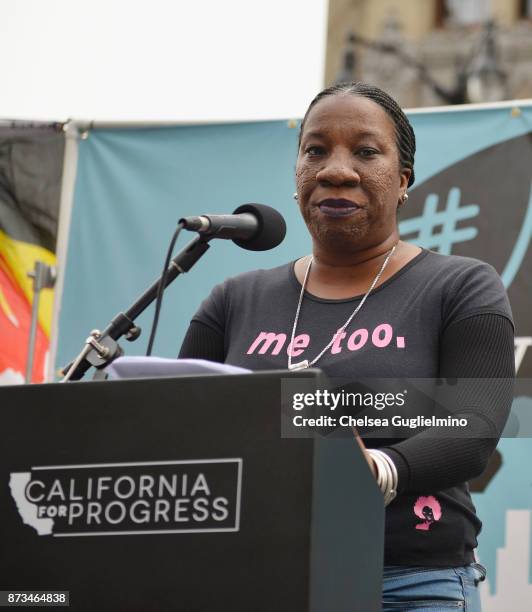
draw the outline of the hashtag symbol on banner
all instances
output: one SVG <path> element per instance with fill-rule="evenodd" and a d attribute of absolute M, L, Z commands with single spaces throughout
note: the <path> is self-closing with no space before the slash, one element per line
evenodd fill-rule
<path fill-rule="evenodd" d="M 478 229 L 474 227 L 465 227 L 457 228 L 457 222 L 474 218 L 479 214 L 480 208 L 477 204 L 470 204 L 460 207 L 461 189 L 454 187 L 449 190 L 445 210 L 438 211 L 439 196 L 435 194 L 429 194 L 425 201 L 423 212 L 420 216 L 399 222 L 399 231 L 402 238 L 408 237 L 422 247 L 437 251 L 442 254 L 451 254 L 453 244 L 459 243 L 474 239 L 478 233 Z M 441 231 L 434 231 L 441 226 Z"/>

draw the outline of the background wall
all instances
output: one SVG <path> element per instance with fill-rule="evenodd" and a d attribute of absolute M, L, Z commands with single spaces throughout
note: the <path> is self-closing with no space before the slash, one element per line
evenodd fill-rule
<path fill-rule="evenodd" d="M 456 103 L 442 98 L 426 81 L 420 71 L 407 62 L 401 53 L 418 62 L 441 88 L 452 91 L 459 85 L 459 78 L 467 76 L 463 68 L 475 71 L 482 65 L 492 71 L 500 70 L 503 74 L 500 81 L 496 78 L 497 88 L 487 86 L 472 102 L 532 98 L 532 4 L 517 0 L 409 0 L 399 3 L 394 0 L 329 0 L 325 81 L 328 86 L 337 80 L 362 80 L 372 82 L 393 95 L 403 107 L 411 108 Z M 494 52 L 488 52 L 486 45 L 486 24 L 489 19 L 495 24 L 493 36 Z M 347 38 L 350 32 L 363 38 L 370 44 L 348 45 Z M 370 45 L 392 45 L 397 51 L 383 52 Z M 351 69 L 346 68 L 346 56 L 351 53 Z"/>

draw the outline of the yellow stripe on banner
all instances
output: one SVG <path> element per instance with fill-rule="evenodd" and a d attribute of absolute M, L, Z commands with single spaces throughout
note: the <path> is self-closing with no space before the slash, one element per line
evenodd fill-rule
<path fill-rule="evenodd" d="M 16 240 L 10 237 L 0 229 L 0 253 L 7 263 L 10 273 L 14 278 L 31 305 L 33 298 L 33 280 L 26 275 L 35 268 L 35 261 L 40 261 L 50 266 L 56 266 L 56 255 L 44 248 L 36 245 Z M 52 319 L 53 299 L 53 289 L 43 289 L 40 294 L 39 313 L 39 325 L 49 338 Z"/>

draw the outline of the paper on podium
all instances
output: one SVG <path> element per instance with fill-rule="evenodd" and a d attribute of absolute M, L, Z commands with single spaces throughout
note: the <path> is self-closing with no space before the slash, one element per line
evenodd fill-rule
<path fill-rule="evenodd" d="M 251 373 L 251 370 L 235 366 L 199 359 L 172 359 L 156 357 L 132 356 L 128 357 L 121 357 L 112 362 L 105 370 L 108 375 L 109 379 L 149 378 L 186 376 L 210 374 L 236 374 Z"/>

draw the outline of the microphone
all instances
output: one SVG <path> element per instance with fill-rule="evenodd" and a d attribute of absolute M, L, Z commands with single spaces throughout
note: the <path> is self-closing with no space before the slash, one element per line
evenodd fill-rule
<path fill-rule="evenodd" d="M 247 250 L 258 251 L 268 250 L 277 247 L 283 240 L 286 233 L 286 224 L 284 218 L 277 210 L 265 205 L 249 203 L 240 206 L 230 215 L 215 215 L 209 214 L 197 216 L 184 217 L 179 220 L 184 229 L 197 232 L 205 236 L 209 236 L 213 238 L 230 239 L 238 246 Z"/>

